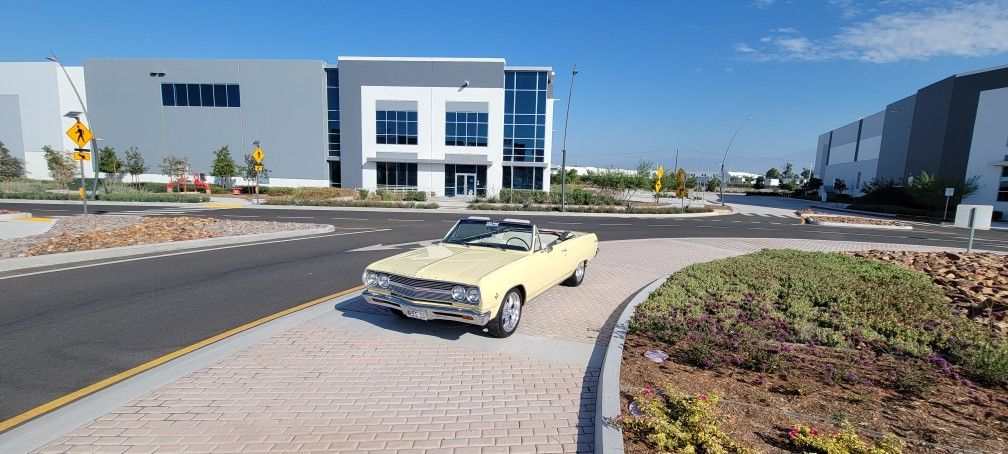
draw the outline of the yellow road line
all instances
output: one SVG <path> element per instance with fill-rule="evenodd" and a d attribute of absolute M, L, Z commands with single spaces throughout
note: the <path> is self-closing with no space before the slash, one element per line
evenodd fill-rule
<path fill-rule="evenodd" d="M 11 219 L 15 221 L 32 222 L 49 222 L 53 221 L 53 218 L 47 217 L 25 217 L 27 218 L 23 218 Z"/>
<path fill-rule="evenodd" d="M 224 208 L 242 208 L 246 205 L 234 203 L 206 203 L 202 205 L 205 207 Z"/>
<path fill-rule="evenodd" d="M 365 287 L 361 285 L 304 303 L 242 325 L 172 352 L 117 374 L 48 402 L 11 418 L 0 422 L 0 433 L 42 415 L 129 378 L 184 355 L 265 323 L 318 304 L 328 300 L 361 290 Z"/>

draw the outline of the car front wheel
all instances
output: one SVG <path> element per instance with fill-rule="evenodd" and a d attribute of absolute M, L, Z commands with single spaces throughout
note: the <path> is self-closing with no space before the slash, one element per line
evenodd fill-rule
<path fill-rule="evenodd" d="M 499 338 L 504 338 L 509 336 L 514 333 L 520 321 L 522 306 L 522 296 L 518 289 L 511 289 L 505 296 L 496 317 L 488 323 L 487 327 L 491 336 Z"/>

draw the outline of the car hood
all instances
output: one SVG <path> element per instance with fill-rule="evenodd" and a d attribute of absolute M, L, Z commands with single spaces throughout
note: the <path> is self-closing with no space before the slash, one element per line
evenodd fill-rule
<path fill-rule="evenodd" d="M 417 278 L 448 281 L 475 285 L 487 274 L 525 256 L 526 252 L 511 250 L 502 250 L 488 247 L 447 244 L 437 244 L 416 249 L 381 260 L 369 266 L 370 270 Z"/>

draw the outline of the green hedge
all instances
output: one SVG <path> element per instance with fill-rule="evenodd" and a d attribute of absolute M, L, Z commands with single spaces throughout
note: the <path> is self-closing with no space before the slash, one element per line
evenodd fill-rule
<path fill-rule="evenodd" d="M 708 207 L 700 208 L 688 207 L 684 209 L 677 207 L 656 207 L 634 208 L 627 209 L 622 206 L 569 205 L 565 208 L 565 212 L 594 213 L 653 214 L 705 213 L 714 211 Z M 536 205 L 528 204 L 524 205 L 476 202 L 468 205 L 469 210 L 514 211 L 551 212 L 560 210 L 558 205 Z"/>
<path fill-rule="evenodd" d="M 486 199 L 486 203 L 545 204 L 560 204 L 562 194 L 558 191 L 551 192 L 531 190 L 513 189 L 506 188 L 501 190 L 497 196 Z M 574 188 L 565 193 L 566 203 L 574 205 L 621 205 L 622 203 L 613 197 L 597 194 L 581 188 Z"/>
<path fill-rule="evenodd" d="M 200 203 L 209 202 L 210 198 L 206 194 L 182 193 L 154 193 L 138 191 L 122 191 L 106 194 L 98 192 L 98 200 L 109 201 L 132 202 L 158 202 L 181 203 Z"/>
<path fill-rule="evenodd" d="M 295 199 L 293 198 L 285 197 L 283 198 L 273 198 L 266 201 L 265 205 L 283 205 L 306 206 L 352 207 L 391 208 L 404 208 L 433 209 L 438 208 L 437 204 L 432 202 L 426 203 L 420 203 L 413 201 L 392 201 L 370 200 L 352 200 L 338 199 L 316 200 Z"/>
<path fill-rule="evenodd" d="M 8 192 L 0 191 L 0 199 L 12 199 L 35 200 L 79 200 L 78 194 L 70 193 L 58 193 L 42 191 L 14 191 Z"/>

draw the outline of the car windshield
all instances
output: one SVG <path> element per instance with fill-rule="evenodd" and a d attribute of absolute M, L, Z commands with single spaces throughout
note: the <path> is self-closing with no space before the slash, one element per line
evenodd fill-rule
<path fill-rule="evenodd" d="M 459 222 L 444 239 L 443 243 L 470 245 L 527 251 L 531 250 L 533 242 L 533 228 L 531 224 L 496 221 L 466 219 Z"/>

